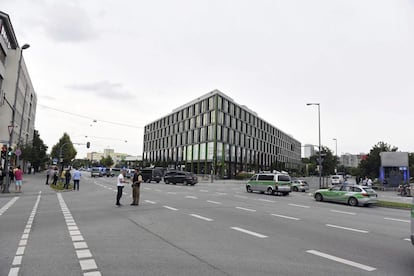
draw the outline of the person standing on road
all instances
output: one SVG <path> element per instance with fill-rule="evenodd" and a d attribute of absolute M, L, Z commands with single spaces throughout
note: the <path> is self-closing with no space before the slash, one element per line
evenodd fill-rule
<path fill-rule="evenodd" d="M 56 166 L 53 171 L 53 180 L 52 185 L 55 185 L 56 187 L 57 183 L 57 182 L 59 178 L 59 172 Z"/>
<path fill-rule="evenodd" d="M 73 179 L 74 185 L 73 189 L 75 192 L 75 190 L 79 191 L 79 185 L 81 174 L 81 173 L 76 167 L 73 173 Z"/>
<path fill-rule="evenodd" d="M 21 192 L 22 181 L 23 173 L 20 167 L 21 166 L 17 166 L 17 167 L 14 173 L 15 179 L 15 191 L 19 193 Z"/>
<path fill-rule="evenodd" d="M 65 172 L 64 176 L 65 178 L 65 182 L 64 189 L 69 189 L 69 185 L 71 177 L 71 174 L 69 169 L 68 168 Z"/>
<path fill-rule="evenodd" d="M 129 183 L 127 182 L 129 181 L 125 180 L 126 170 L 124 169 L 122 169 L 121 173 L 118 175 L 117 180 L 117 189 L 116 204 L 117 206 L 121 206 L 120 200 L 122 196 L 124 185 L 124 183 Z"/>
<path fill-rule="evenodd" d="M 49 181 L 50 177 L 52 174 L 52 170 L 49 166 L 46 173 L 46 181 L 45 185 L 49 185 Z"/>
<path fill-rule="evenodd" d="M 129 205 L 135 206 L 139 205 L 140 190 L 140 186 L 142 182 L 142 176 L 139 170 L 139 168 L 135 168 L 135 172 L 133 176 L 132 185 L 132 190 L 133 202 Z"/>

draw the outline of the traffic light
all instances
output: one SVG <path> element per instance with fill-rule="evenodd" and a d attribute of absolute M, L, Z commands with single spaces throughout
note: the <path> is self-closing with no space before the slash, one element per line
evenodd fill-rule
<path fill-rule="evenodd" d="M 90 142 L 87 142 L 86 145 L 86 146 L 89 150 L 90 146 Z"/>

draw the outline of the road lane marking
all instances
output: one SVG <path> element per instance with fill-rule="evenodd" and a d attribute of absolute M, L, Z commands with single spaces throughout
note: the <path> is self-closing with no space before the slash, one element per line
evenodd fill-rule
<path fill-rule="evenodd" d="M 159 192 L 163 192 L 159 189 L 154 189 L 154 191 Z"/>
<path fill-rule="evenodd" d="M 352 212 L 341 211 L 332 209 L 330 211 L 332 212 L 344 214 L 352 215 L 356 215 L 356 213 Z"/>
<path fill-rule="evenodd" d="M 362 233 L 369 233 L 368 231 L 364 230 L 357 229 L 345 227 L 344 227 L 330 224 L 326 224 L 326 226 L 334 228 L 346 230 Z"/>
<path fill-rule="evenodd" d="M 410 223 L 410 221 L 408 220 L 399 219 L 391 218 L 384 218 L 384 220 L 388 220 L 393 221 L 403 222 Z"/>
<path fill-rule="evenodd" d="M 144 200 L 144 202 L 152 204 L 156 204 L 156 202 L 148 200 Z"/>
<path fill-rule="evenodd" d="M 271 214 L 272 216 L 281 217 L 279 218 L 284 218 L 292 220 L 302 220 L 299 218 L 287 216 L 276 214 Z"/>
<path fill-rule="evenodd" d="M 19 275 L 19 272 L 22 261 L 25 251 L 33 221 L 36 215 L 37 211 L 40 201 L 42 192 L 40 191 L 38 195 L 35 203 L 26 225 L 21 238 L 19 242 L 19 245 L 16 251 L 16 253 L 12 263 L 12 266 L 9 271 L 9 276 L 15 276 Z M 1 211 L 0 215 L 13 205 L 17 200 L 20 197 L 15 197 L 9 201 L 0 211 Z"/>
<path fill-rule="evenodd" d="M 217 192 L 218 195 L 227 195 L 227 193 L 225 193 Z"/>
<path fill-rule="evenodd" d="M 405 241 L 407 241 L 411 242 L 411 239 L 409 238 L 404 238 Z"/>
<path fill-rule="evenodd" d="M 235 195 L 234 196 L 234 197 L 246 199 L 249 198 L 247 196 Z"/>
<path fill-rule="evenodd" d="M 367 271 L 372 271 L 376 270 L 376 268 L 359 263 L 348 260 L 331 255 L 315 250 L 307 250 L 306 252 L 311 254 L 325 258 L 331 260 L 345 264 L 351 266 Z"/>
<path fill-rule="evenodd" d="M 91 252 L 88 247 L 87 243 L 84 241 L 84 237 L 82 236 L 81 232 L 76 224 L 74 219 L 72 215 L 63 198 L 62 193 L 58 193 L 57 195 L 60 206 L 67 225 L 67 228 L 70 236 L 82 271 L 84 276 L 100 276 L 101 274 L 98 268 Z"/>
<path fill-rule="evenodd" d="M 190 214 L 190 216 L 200 219 L 207 221 L 212 221 L 214 220 L 206 217 L 205 217 L 195 214 Z"/>
<path fill-rule="evenodd" d="M 310 206 L 301 205 L 295 204 L 288 204 L 288 205 L 296 207 L 305 208 L 310 208 Z"/>
<path fill-rule="evenodd" d="M 178 211 L 178 209 L 168 206 L 166 206 L 164 205 L 163 207 L 170 210 L 177 211 Z"/>
<path fill-rule="evenodd" d="M 256 212 L 256 210 L 252 209 L 245 208 L 241 207 L 235 207 L 238 209 L 247 211 L 252 212 Z"/>
<path fill-rule="evenodd" d="M 199 199 L 195 196 L 187 196 L 184 198 L 195 199 Z"/>
<path fill-rule="evenodd" d="M 20 197 L 15 197 L 13 198 L 3 206 L 0 210 L 0 216 L 12 206 L 19 198 Z"/>
<path fill-rule="evenodd" d="M 265 199 L 256 199 L 259 201 L 268 202 L 274 203 L 277 201 Z"/>
<path fill-rule="evenodd" d="M 221 204 L 223 203 L 215 201 L 207 200 L 207 202 L 215 204 Z"/>
<path fill-rule="evenodd" d="M 231 227 L 231 229 L 241 232 L 254 236 L 261 238 L 267 238 L 268 236 L 263 235 L 259 233 L 247 230 L 242 228 L 236 227 Z"/>
<path fill-rule="evenodd" d="M 208 192 L 208 190 L 200 190 L 200 192 Z"/>

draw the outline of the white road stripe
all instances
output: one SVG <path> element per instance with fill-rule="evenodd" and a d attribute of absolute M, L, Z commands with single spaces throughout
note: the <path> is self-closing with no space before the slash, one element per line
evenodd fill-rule
<path fill-rule="evenodd" d="M 234 197 L 246 199 L 249 197 L 238 195 L 234 195 Z"/>
<path fill-rule="evenodd" d="M 260 234 L 256 232 L 250 231 L 242 228 L 236 227 L 231 227 L 231 229 L 241 232 L 254 236 L 261 238 L 267 238 L 267 236 Z"/>
<path fill-rule="evenodd" d="M 178 209 L 168 206 L 163 205 L 165 206 L 162 207 L 169 209 L 169 210 L 178 211 Z"/>
<path fill-rule="evenodd" d="M 186 198 L 195 199 L 199 199 L 195 196 L 186 196 Z"/>
<path fill-rule="evenodd" d="M 362 230 L 351 228 L 339 226 L 330 224 L 326 224 L 326 226 L 334 228 L 346 230 L 362 233 L 368 233 L 368 231 L 364 230 Z"/>
<path fill-rule="evenodd" d="M 247 211 L 252 212 L 256 212 L 256 210 L 252 209 L 245 208 L 241 207 L 235 207 L 238 209 Z"/>
<path fill-rule="evenodd" d="M 310 206 L 301 205 L 295 204 L 288 204 L 288 205 L 296 207 L 306 208 L 310 208 Z"/>
<path fill-rule="evenodd" d="M 148 200 L 145 200 L 143 201 L 151 204 L 156 204 L 156 202 Z"/>
<path fill-rule="evenodd" d="M 190 214 L 190 216 L 201 219 L 207 221 L 213 221 L 213 219 L 208 218 L 195 214 Z"/>
<path fill-rule="evenodd" d="M 393 221 L 403 222 L 410 223 L 410 221 L 408 220 L 399 219 L 391 218 L 384 218 L 384 220 L 388 220 Z"/>
<path fill-rule="evenodd" d="M 407 241 L 411 242 L 411 239 L 409 238 L 404 238 L 405 241 Z"/>
<path fill-rule="evenodd" d="M 0 209 L 0 216 L 15 203 L 19 198 L 20 197 L 15 197 L 13 198 Z"/>
<path fill-rule="evenodd" d="M 265 199 L 257 199 L 258 201 L 269 202 L 273 203 L 277 201 Z"/>
<path fill-rule="evenodd" d="M 307 250 L 306 252 L 311 254 L 325 258 L 338 262 L 351 266 L 367 271 L 372 271 L 376 270 L 376 268 L 365 265 L 355 262 L 341 258 L 331 255 L 319 251 L 313 250 Z"/>
<path fill-rule="evenodd" d="M 215 204 L 221 204 L 223 203 L 215 201 L 207 200 L 207 202 Z"/>
<path fill-rule="evenodd" d="M 272 216 L 281 217 L 279 218 L 284 218 L 292 220 L 300 220 L 300 218 L 293 217 L 287 216 L 276 214 L 271 214 Z"/>
<path fill-rule="evenodd" d="M 352 212 L 341 211 L 332 209 L 330 211 L 332 212 L 344 214 L 352 215 L 356 215 L 356 213 Z"/>

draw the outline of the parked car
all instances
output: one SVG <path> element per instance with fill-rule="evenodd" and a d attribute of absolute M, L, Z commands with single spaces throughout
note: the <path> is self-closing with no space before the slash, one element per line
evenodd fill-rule
<path fill-rule="evenodd" d="M 91 170 L 91 177 L 99 177 L 103 176 L 102 169 L 99 167 L 93 167 Z"/>
<path fill-rule="evenodd" d="M 149 168 L 144 168 L 141 170 L 141 174 L 144 182 L 150 183 L 152 181 L 156 181 L 154 182 L 159 183 L 164 175 L 164 168 L 158 167 L 147 167 Z"/>
<path fill-rule="evenodd" d="M 269 194 L 275 194 L 275 193 L 284 195 L 284 196 L 288 195 L 291 191 L 291 179 L 289 175 L 284 173 L 260 173 L 255 175 L 246 183 L 246 191 L 249 192 L 258 191 L 262 193 L 266 192 Z"/>
<path fill-rule="evenodd" d="M 292 180 L 292 185 L 291 183 L 292 191 L 299 192 L 297 191 L 304 192 L 305 192 L 309 190 L 309 185 L 305 180 L 295 179 L 297 180 Z"/>
<path fill-rule="evenodd" d="M 173 183 L 171 184 L 181 183 L 185 185 L 195 185 L 198 181 L 197 182 L 197 177 L 193 174 L 189 172 L 179 171 L 168 171 L 164 176 L 164 180 L 165 184 Z"/>
<path fill-rule="evenodd" d="M 342 175 L 332 175 L 331 178 L 331 184 L 334 185 L 342 184 L 344 181 L 344 179 Z"/>
<path fill-rule="evenodd" d="M 108 177 L 114 177 L 115 175 L 115 174 L 112 169 L 113 168 L 106 168 L 104 175 Z"/>
<path fill-rule="evenodd" d="M 314 192 L 314 197 L 316 201 L 328 201 L 332 202 L 345 203 L 351 206 L 356 206 L 358 205 L 363 206 L 367 206 L 378 202 L 378 195 L 372 188 L 364 187 L 366 186 L 344 184 L 346 185 L 340 185 L 334 186 L 328 189 L 320 189 Z"/>

